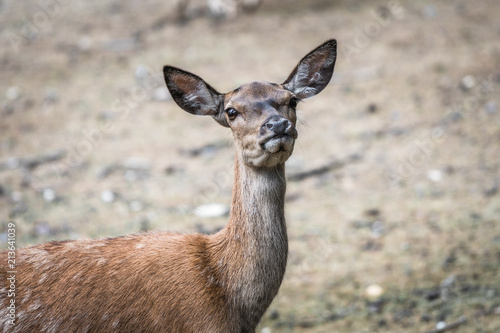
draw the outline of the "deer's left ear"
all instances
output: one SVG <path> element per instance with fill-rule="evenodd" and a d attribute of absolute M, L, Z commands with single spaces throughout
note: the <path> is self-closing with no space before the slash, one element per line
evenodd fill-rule
<path fill-rule="evenodd" d="M 299 99 L 303 99 L 311 97 L 322 91 L 328 84 L 332 76 L 336 59 L 336 53 L 337 45 L 336 40 L 332 39 L 327 41 L 306 55 L 298 64 L 283 84 L 284 84 L 285 88 L 293 92 Z"/>
<path fill-rule="evenodd" d="M 199 115 L 205 115 L 212 116 L 220 124 L 227 127 L 226 119 L 221 111 L 224 99 L 223 95 L 218 92 L 197 75 L 188 72 L 171 66 L 165 66 L 163 70 L 165 81 L 172 97 L 179 107 L 192 114 Z"/>

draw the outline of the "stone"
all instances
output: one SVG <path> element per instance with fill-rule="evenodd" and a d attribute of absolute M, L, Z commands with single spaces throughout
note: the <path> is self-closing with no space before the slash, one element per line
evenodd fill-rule
<path fill-rule="evenodd" d="M 365 290 L 365 296 L 369 299 L 374 300 L 379 298 L 383 295 L 384 291 L 382 287 L 380 285 L 376 284 L 370 284 Z"/>
<path fill-rule="evenodd" d="M 155 101 L 167 101 L 171 100 L 171 96 L 167 88 L 165 87 L 159 87 L 153 90 L 152 99 Z"/>
<path fill-rule="evenodd" d="M 476 86 L 476 81 L 474 77 L 470 75 L 466 75 L 468 76 L 463 77 L 460 83 L 460 87 L 465 91 L 468 91 Z"/>
<path fill-rule="evenodd" d="M 47 188 L 43 190 L 42 194 L 45 201 L 50 203 L 51 202 L 55 201 L 56 197 L 55 191 L 54 190 L 50 188 Z"/>
<path fill-rule="evenodd" d="M 435 182 L 439 182 L 443 180 L 443 172 L 440 170 L 436 169 L 432 169 L 427 171 L 427 178 L 432 181 Z"/>
<path fill-rule="evenodd" d="M 104 190 L 101 194 L 101 200 L 105 203 L 110 203 L 114 202 L 116 198 L 116 194 L 113 191 L 109 190 Z"/>
<path fill-rule="evenodd" d="M 206 218 L 211 218 L 222 217 L 228 215 L 230 210 L 228 206 L 224 204 L 215 203 L 212 203 L 208 204 L 204 204 L 199 206 L 194 209 L 194 213 L 197 217 Z"/>
<path fill-rule="evenodd" d="M 485 104 L 484 109 L 488 114 L 493 114 L 497 113 L 498 109 L 498 106 L 496 102 L 494 101 L 490 101 Z"/>
<path fill-rule="evenodd" d="M 7 89 L 5 95 L 7 99 L 12 101 L 15 100 L 19 99 L 22 95 L 22 93 L 21 89 L 17 86 L 12 86 Z"/>

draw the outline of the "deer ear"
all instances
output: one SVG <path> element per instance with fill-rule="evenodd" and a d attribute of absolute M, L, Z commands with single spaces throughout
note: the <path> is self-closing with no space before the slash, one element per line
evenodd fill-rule
<path fill-rule="evenodd" d="M 179 107 L 192 114 L 199 115 L 208 115 L 213 117 L 219 123 L 224 126 L 228 126 L 224 116 L 221 111 L 224 97 L 200 77 L 191 73 L 171 66 L 164 66 L 163 71 L 166 84 L 172 97 Z"/>
<path fill-rule="evenodd" d="M 293 92 L 300 99 L 308 98 L 314 96 L 323 90 L 328 84 L 332 76 L 336 59 L 336 51 L 337 45 L 336 40 L 332 39 L 327 41 L 312 51 L 303 58 L 294 69 L 284 83 L 285 88 Z"/>

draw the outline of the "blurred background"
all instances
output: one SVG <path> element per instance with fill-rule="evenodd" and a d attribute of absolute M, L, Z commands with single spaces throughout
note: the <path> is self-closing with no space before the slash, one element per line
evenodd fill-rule
<path fill-rule="evenodd" d="M 332 83 L 318 96 L 300 104 L 299 140 L 288 164 L 287 219 L 291 251 L 286 276 L 280 292 L 259 326 L 259 332 L 423 332 L 498 332 L 500 328 L 500 96 L 500 2 L 493 0 L 464 1 L 342 0 L 211 0 L 171 1 L 141 0 L 68 1 L 58 0 L 24 1 L 0 1 L 0 237 L 2 249 L 7 247 L 7 222 L 16 223 L 18 247 L 54 240 L 105 237 L 155 230 L 210 233 L 225 226 L 231 194 L 234 156 L 231 133 L 208 118 L 191 116 L 174 105 L 164 85 L 161 69 L 166 63 L 196 73 L 221 92 L 232 90 L 245 82 L 260 80 L 281 83 L 305 54 L 327 39 L 336 38 L 340 47 Z"/>

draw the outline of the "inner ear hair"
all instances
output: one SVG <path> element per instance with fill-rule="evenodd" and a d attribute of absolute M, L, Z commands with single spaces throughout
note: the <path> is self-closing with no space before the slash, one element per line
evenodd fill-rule
<path fill-rule="evenodd" d="M 306 98 L 314 96 L 323 90 L 328 84 L 332 76 L 336 59 L 336 40 L 332 39 L 322 44 L 303 57 L 283 84 L 288 89 L 294 93 L 300 98 Z"/>
<path fill-rule="evenodd" d="M 198 115 L 208 115 L 215 116 L 219 113 L 220 105 L 222 101 L 222 96 L 218 91 L 208 84 L 199 76 L 172 66 L 165 66 L 163 70 L 166 84 L 174 101 L 183 109 L 190 113 Z"/>

